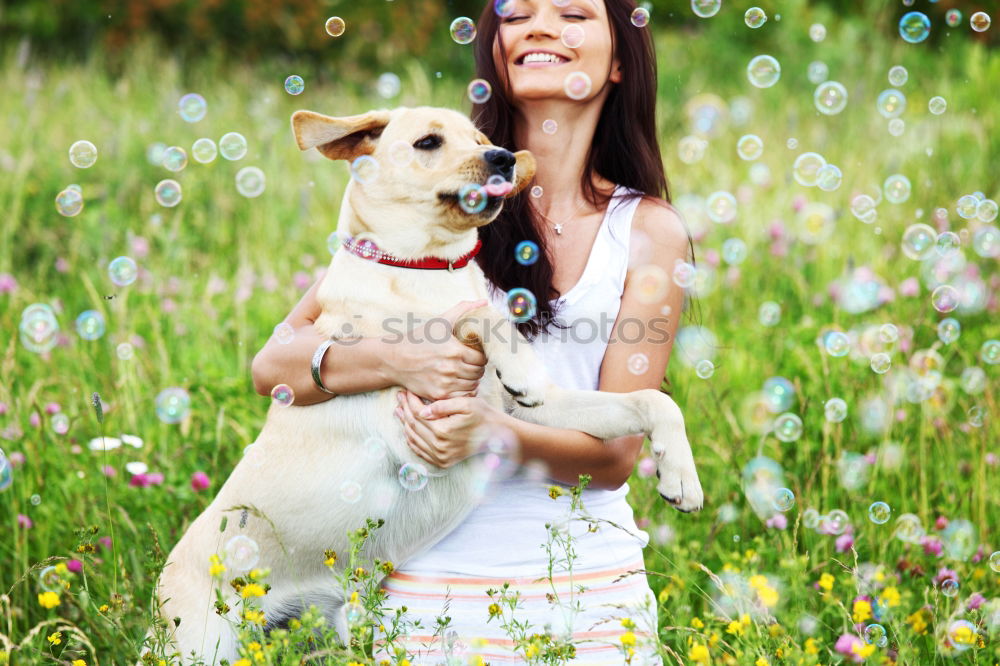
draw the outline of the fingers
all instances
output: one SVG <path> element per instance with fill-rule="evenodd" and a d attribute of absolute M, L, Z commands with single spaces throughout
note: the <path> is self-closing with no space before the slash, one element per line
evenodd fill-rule
<path fill-rule="evenodd" d="M 487 305 L 488 301 L 486 298 L 474 301 L 462 301 L 453 306 L 443 314 L 441 316 L 449 321 L 453 325 L 461 316 L 467 312 Z"/>
<path fill-rule="evenodd" d="M 437 467 L 443 466 L 433 457 L 432 449 L 427 443 L 423 441 L 407 421 L 403 420 L 403 425 L 406 435 L 408 444 L 413 452 L 420 458 L 426 462 Z"/>
<path fill-rule="evenodd" d="M 487 360 L 485 354 L 477 349 L 467 346 L 463 344 L 462 347 L 461 361 L 465 364 L 479 368 L 486 365 Z"/>

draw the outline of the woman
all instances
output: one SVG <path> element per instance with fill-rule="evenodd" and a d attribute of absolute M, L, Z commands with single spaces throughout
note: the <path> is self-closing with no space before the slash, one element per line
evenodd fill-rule
<path fill-rule="evenodd" d="M 668 281 L 676 262 L 690 259 L 688 234 L 671 206 L 655 131 L 655 59 L 649 31 L 631 23 L 634 0 L 520 0 L 500 4 L 490 0 L 479 19 L 476 52 L 477 76 L 491 82 L 493 97 L 473 109 L 473 118 L 497 146 L 531 150 L 539 164 L 533 189 L 509 200 L 497 221 L 479 229 L 483 247 L 476 259 L 491 283 L 491 298 L 496 308 L 506 308 L 505 292 L 519 286 L 538 296 L 535 318 L 519 325 L 555 382 L 563 387 L 623 392 L 661 387 L 683 303 L 683 291 Z M 446 468 L 468 456 L 469 437 L 480 427 L 507 428 L 518 438 L 520 461 L 541 461 L 550 480 L 541 483 L 521 473 L 499 484 L 462 524 L 431 549 L 403 564 L 385 583 L 391 607 L 407 606 L 407 617 L 421 622 L 401 643 L 417 656 L 413 663 L 437 663 L 445 653 L 481 654 L 488 663 L 523 662 L 524 652 L 490 612 L 486 590 L 510 581 L 522 600 L 512 619 L 531 623 L 525 634 L 572 635 L 578 663 L 625 663 L 629 632 L 637 638 L 635 663 L 660 663 L 656 653 L 656 602 L 643 574 L 621 575 L 643 568 L 642 548 L 649 538 L 635 526 L 625 484 L 640 454 L 644 436 L 635 434 L 606 442 L 577 431 L 527 423 L 493 409 L 475 394 L 486 358 L 456 341 L 391 344 L 369 337 L 351 346 L 336 346 L 322 359 L 321 380 L 334 395 L 404 386 L 397 413 L 412 449 L 430 464 Z M 310 380 L 309 360 L 322 339 L 311 326 L 319 312 L 314 285 L 286 319 L 297 331 L 293 344 L 268 343 L 253 361 L 254 386 L 263 395 L 279 382 L 292 385 L 299 405 L 331 398 Z M 549 574 L 546 524 L 566 519 L 569 497 L 550 498 L 547 483 L 576 484 L 581 473 L 593 477 L 581 500 L 588 514 L 623 526 L 621 531 L 604 523 L 592 533 L 585 523 L 570 523 L 576 557 L 570 574 L 556 566 L 550 581 L 532 582 Z M 539 246 L 537 262 L 526 266 L 513 261 L 516 245 L 527 239 Z M 459 303 L 443 315 L 452 320 L 479 303 Z M 450 626 L 434 638 L 437 616 L 450 616 Z M 559 595 L 554 607 L 545 593 Z"/>

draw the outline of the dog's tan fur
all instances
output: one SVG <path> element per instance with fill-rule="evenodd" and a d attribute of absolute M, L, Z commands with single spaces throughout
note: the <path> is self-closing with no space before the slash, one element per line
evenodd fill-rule
<path fill-rule="evenodd" d="M 393 417 L 397 387 L 363 394 L 343 395 L 312 406 L 271 407 L 255 447 L 259 452 L 240 461 L 209 507 L 193 522 L 169 556 L 157 589 L 174 645 L 186 659 L 193 655 L 208 661 L 237 658 L 235 636 L 227 620 L 237 620 L 238 597 L 227 583 L 220 588 L 232 610 L 226 619 L 214 612 L 215 583 L 209 576 L 209 558 L 237 533 L 249 536 L 260 545 L 259 567 L 270 568 L 271 591 L 260 600 L 266 617 L 273 623 L 316 603 L 344 636 L 343 592 L 323 562 L 325 549 L 347 552 L 349 531 L 363 524 L 365 517 L 384 518 L 387 523 L 370 539 L 364 555 L 401 564 L 448 533 L 469 513 L 476 501 L 476 469 L 466 461 L 432 477 L 424 490 L 409 493 L 395 480 L 401 464 L 421 462 L 407 446 L 401 423 Z M 457 192 L 466 182 L 484 183 L 489 173 L 484 154 L 497 148 L 464 116 L 452 110 L 423 107 L 376 111 L 338 119 L 303 110 L 292 115 L 293 131 L 300 150 L 317 149 L 331 159 L 352 160 L 367 153 L 379 161 L 380 171 L 375 181 L 362 185 L 352 179 L 344 195 L 337 228 L 352 236 L 369 236 L 383 249 L 403 259 L 430 256 L 454 259 L 471 251 L 477 240 L 476 228 L 493 220 L 501 209 L 495 205 L 478 214 L 466 214 L 453 199 L 442 200 L 438 195 Z M 699 510 L 704 500 L 679 409 L 669 397 L 655 390 L 618 393 L 564 390 L 550 383 L 530 347 L 504 315 L 487 306 L 469 312 L 454 325 L 456 337 L 483 350 L 489 361 L 477 395 L 523 420 L 577 430 L 605 439 L 642 432 L 648 434 L 658 466 L 658 492 L 683 511 Z M 458 301 L 488 298 L 486 278 L 474 261 L 453 271 L 389 267 L 339 249 L 316 295 L 323 310 L 315 325 L 323 335 L 339 336 L 347 323 L 355 336 L 385 336 L 384 322 L 410 313 L 425 321 Z M 388 155 L 403 142 L 410 145 L 432 132 L 444 138 L 441 147 L 431 151 L 416 150 L 413 164 L 398 166 Z M 514 185 L 517 192 L 533 178 L 535 166 L 530 152 L 515 153 Z M 363 485 L 362 499 L 352 505 L 340 500 L 340 484 L 353 480 Z M 365 456 L 363 443 L 374 435 L 382 439 L 387 452 L 381 457 Z M 242 529 L 237 505 L 256 507 Z M 219 532 L 222 516 L 230 516 L 225 531 Z M 487 332 L 506 330 L 505 340 Z"/>

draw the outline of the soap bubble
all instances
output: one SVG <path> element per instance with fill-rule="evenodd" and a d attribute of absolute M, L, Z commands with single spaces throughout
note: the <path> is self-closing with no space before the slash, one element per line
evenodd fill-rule
<path fill-rule="evenodd" d="M 458 17 L 451 22 L 450 29 L 450 33 L 452 38 L 456 43 L 464 45 L 472 42 L 476 36 L 477 32 L 476 26 L 473 20 L 467 17 Z"/>
<path fill-rule="evenodd" d="M 887 89 L 882 92 L 877 99 L 877 108 L 880 114 L 887 119 L 899 117 L 905 111 L 906 105 L 906 98 L 903 93 L 895 89 Z"/>
<path fill-rule="evenodd" d="M 475 104 L 483 104 L 491 98 L 492 90 L 491 85 L 484 79 L 475 79 L 469 83 L 467 90 L 467 97 Z"/>
<path fill-rule="evenodd" d="M 1000 364 L 1000 340 L 995 339 L 991 339 L 984 342 L 980 348 L 979 357 L 985 363 L 992 365 Z"/>
<path fill-rule="evenodd" d="M 215 143 L 212 139 L 203 137 L 196 140 L 192 146 L 191 153 L 193 158 L 198 162 L 204 164 L 210 163 L 216 158 L 218 151 Z"/>
<path fill-rule="evenodd" d="M 351 177 L 361 185 L 367 185 L 375 181 L 378 177 L 380 173 L 380 165 L 378 161 L 370 155 L 360 155 L 353 160 L 350 167 L 350 171 Z M 485 202 L 485 190 L 483 190 L 483 196 Z M 481 186 L 475 185 L 481 188 Z"/>
<path fill-rule="evenodd" d="M 898 137 L 902 135 L 905 131 L 905 121 L 900 118 L 892 118 L 888 124 L 888 131 L 891 136 Z"/>
<path fill-rule="evenodd" d="M 161 165 L 168 170 L 172 172 L 178 172 L 184 169 L 187 165 L 188 161 L 186 151 L 182 148 L 178 146 L 171 146 L 164 151 Z"/>
<path fill-rule="evenodd" d="M 928 37 L 930 30 L 930 20 L 924 13 L 913 11 L 906 14 L 900 19 L 899 26 L 899 31 L 902 38 L 909 43 L 918 43 L 923 41 Z"/>
<path fill-rule="evenodd" d="M 728 223 L 735 219 L 737 212 L 737 201 L 734 195 L 726 191 L 718 191 L 709 195 L 706 201 L 706 207 L 709 219 L 717 223 Z"/>
<path fill-rule="evenodd" d="M 835 191 L 841 185 L 842 179 L 842 171 L 835 165 L 827 163 L 817 171 L 816 185 L 823 191 Z"/>
<path fill-rule="evenodd" d="M 758 135 L 748 134 L 741 137 L 737 143 L 737 152 L 740 158 L 747 161 L 757 160 L 763 152 L 763 142 Z"/>
<path fill-rule="evenodd" d="M 691 0 L 691 7 L 696 16 L 703 18 L 708 18 L 717 14 L 721 7 L 721 0 Z"/>
<path fill-rule="evenodd" d="M 898 87 L 902 86 L 908 81 L 908 72 L 906 68 L 897 64 L 896 66 L 891 67 L 888 73 L 888 79 L 891 86 Z"/>
<path fill-rule="evenodd" d="M 188 93 L 181 97 L 178 103 L 178 108 L 179 114 L 185 122 L 192 123 L 200 121 L 206 115 L 207 109 L 207 104 L 204 98 L 200 94 L 194 93 Z"/>
<path fill-rule="evenodd" d="M 708 379 L 713 376 L 715 368 L 713 362 L 707 359 L 702 359 L 695 364 L 695 371 L 697 376 L 702 379 Z"/>
<path fill-rule="evenodd" d="M 799 155 L 793 164 L 793 177 L 799 184 L 810 187 L 816 185 L 819 170 L 828 163 L 823 156 L 814 152 L 807 152 Z"/>
<path fill-rule="evenodd" d="M 954 311 L 960 304 L 961 296 L 958 290 L 953 286 L 949 284 L 943 284 L 934 289 L 931 296 L 932 306 L 939 312 L 946 313 Z"/>
<path fill-rule="evenodd" d="M 36 303 L 28 306 L 23 310 L 19 327 L 21 342 L 28 350 L 37 353 L 49 352 L 55 345 L 58 339 L 59 325 L 53 309 L 50 305 L 42 303 Z"/>
<path fill-rule="evenodd" d="M 824 413 L 827 421 L 833 423 L 838 423 L 845 420 L 848 412 L 848 407 L 846 402 L 838 397 L 828 399 L 824 406 Z"/>
<path fill-rule="evenodd" d="M 978 546 L 978 533 L 976 527 L 966 519 L 956 519 L 949 522 L 941 534 L 941 540 L 944 547 L 945 555 L 956 560 L 964 561 L 969 559 L 975 552 Z"/>
<path fill-rule="evenodd" d="M 774 327 L 780 322 L 781 312 L 781 308 L 779 304 L 773 301 L 766 301 L 760 305 L 758 312 L 758 320 L 763 326 L 770 327 Z"/>
<path fill-rule="evenodd" d="M 961 331 L 961 325 L 956 319 L 949 317 L 942 320 L 938 323 L 937 330 L 938 337 L 941 342 L 945 344 L 950 344 L 954 342 L 960 337 Z"/>
<path fill-rule="evenodd" d="M 868 513 L 869 519 L 874 523 L 879 525 L 884 524 L 888 521 L 891 516 L 891 509 L 887 503 L 880 501 L 876 501 L 869 506 Z"/>
<path fill-rule="evenodd" d="M 888 644 L 888 640 L 885 628 L 879 624 L 870 624 L 865 628 L 864 637 L 866 643 L 880 647 L 884 647 Z"/>
<path fill-rule="evenodd" d="M 989 15 L 981 11 L 977 11 L 970 16 L 970 25 L 973 30 L 977 32 L 985 32 L 991 26 L 991 20 Z"/>
<path fill-rule="evenodd" d="M 775 491 L 773 503 L 775 510 L 782 512 L 786 512 L 792 509 L 795 503 L 795 495 L 789 488 L 779 488 Z"/>
<path fill-rule="evenodd" d="M 841 357 L 846 356 L 850 349 L 850 340 L 848 336 L 841 331 L 828 331 L 823 338 L 823 347 L 830 356 L 837 357 Z"/>
<path fill-rule="evenodd" d="M 737 265 L 743 262 L 747 258 L 748 252 L 745 242 L 739 238 L 730 238 L 723 242 L 721 250 L 721 256 L 724 262 L 730 265 Z"/>
<path fill-rule="evenodd" d="M 535 296 L 530 290 L 523 288 L 515 288 L 508 291 L 506 295 L 507 306 L 511 322 L 520 323 L 530 320 L 535 315 L 537 307 L 537 301 Z"/>
<path fill-rule="evenodd" d="M 811 40 L 817 43 L 821 42 L 826 38 L 827 30 L 823 24 L 815 23 L 810 26 L 808 33 Z"/>
<path fill-rule="evenodd" d="M 592 91 L 592 82 L 589 76 L 585 72 L 579 71 L 570 73 L 564 80 L 564 90 L 568 97 L 574 100 L 581 100 L 587 97 Z"/>
<path fill-rule="evenodd" d="M 69 158 L 73 166 L 80 168 L 88 168 L 96 163 L 98 155 L 96 146 L 92 142 L 85 140 L 78 140 L 72 144 L 69 150 Z"/>
<path fill-rule="evenodd" d="M 295 329 L 288 323 L 283 321 L 274 327 L 273 335 L 279 344 L 287 344 L 291 343 L 295 335 Z"/>
<path fill-rule="evenodd" d="M 773 57 L 769 55 L 758 55 L 749 62 L 747 69 L 747 73 L 748 79 L 753 86 L 760 88 L 768 88 L 774 85 L 780 78 L 781 70 L 779 62 Z"/>
<path fill-rule="evenodd" d="M 76 331 L 81 338 L 87 340 L 96 340 L 103 336 L 106 327 L 104 317 L 99 311 L 93 310 L 86 310 L 79 315 L 75 321 Z"/>
<path fill-rule="evenodd" d="M 941 115 L 947 110 L 947 101 L 942 96 L 933 96 L 928 103 L 929 112 L 935 115 Z"/>
<path fill-rule="evenodd" d="M 780 441 L 788 443 L 798 440 L 802 436 L 803 425 L 800 417 L 793 413 L 788 412 L 780 415 L 775 419 L 773 427 L 776 436 Z"/>
<path fill-rule="evenodd" d="M 67 188 L 58 194 L 55 201 L 57 211 L 62 215 L 68 217 L 73 217 L 79 214 L 82 210 L 84 202 L 83 198 L 80 192 L 74 189 Z"/>
<path fill-rule="evenodd" d="M 838 535 L 842 534 L 850 523 L 849 516 L 842 510 L 838 509 L 834 509 L 821 518 L 821 527 L 824 527 L 827 532 L 834 535 Z"/>
<path fill-rule="evenodd" d="M 341 17 L 335 16 L 327 19 L 325 25 L 325 29 L 328 34 L 333 37 L 338 37 L 343 35 L 346 29 L 346 22 Z"/>
<path fill-rule="evenodd" d="M 938 235 L 935 242 L 935 250 L 941 257 L 946 257 L 959 251 L 961 245 L 961 241 L 959 235 L 951 231 L 945 231 Z"/>
<path fill-rule="evenodd" d="M 931 255 L 934 251 L 937 236 L 934 229 L 927 224 L 918 224 L 910 225 L 904 232 L 901 242 L 901 248 L 904 255 L 914 260 L 922 260 Z"/>
<path fill-rule="evenodd" d="M 227 541 L 224 548 L 224 561 L 233 571 L 243 572 L 251 570 L 257 563 L 259 559 L 260 548 L 256 541 L 249 537 L 244 535 L 236 535 Z"/>
<path fill-rule="evenodd" d="M 764 383 L 762 389 L 763 394 L 766 396 L 769 410 L 773 413 L 787 412 L 795 402 L 795 388 L 791 381 L 784 377 L 777 376 L 768 378 Z"/>
<path fill-rule="evenodd" d="M 878 374 L 885 374 L 891 367 L 891 358 L 888 353 L 880 352 L 873 355 L 870 360 L 870 366 L 873 371 Z"/>
<path fill-rule="evenodd" d="M 767 20 L 767 16 L 764 10 L 758 7 L 751 7 L 745 12 L 744 17 L 745 24 L 749 27 L 754 29 L 761 28 Z"/>
<path fill-rule="evenodd" d="M 989 199 L 984 199 L 978 203 L 976 210 L 976 218 L 982 222 L 989 223 L 996 219 L 1000 210 L 996 201 Z"/>
<path fill-rule="evenodd" d="M 266 183 L 265 174 L 260 168 L 253 166 L 240 168 L 235 177 L 236 190 L 243 196 L 249 198 L 255 198 L 259 196 L 264 192 Z"/>
<path fill-rule="evenodd" d="M 398 95 L 401 89 L 401 80 L 397 75 L 391 72 L 387 72 L 380 75 L 375 84 L 376 93 L 384 99 L 390 99 Z"/>
<path fill-rule="evenodd" d="M 285 384 L 278 384 L 272 388 L 270 395 L 273 403 L 281 407 L 288 407 L 294 403 L 294 390 L 289 386 Z"/>
<path fill-rule="evenodd" d="M 185 389 L 177 387 L 163 389 L 157 396 L 156 401 L 156 412 L 157 416 L 163 423 L 172 424 L 180 423 L 187 416 L 190 406 L 191 400 L 189 394 Z"/>
<path fill-rule="evenodd" d="M 398 475 L 399 482 L 406 490 L 415 492 L 421 490 L 427 485 L 429 478 L 427 469 L 422 463 L 417 462 L 413 463 L 406 463 L 399 468 Z"/>
<path fill-rule="evenodd" d="M 560 33 L 560 38 L 563 45 L 570 49 L 576 49 L 583 45 L 585 38 L 585 33 L 582 27 L 576 23 L 566 24 Z"/>
<path fill-rule="evenodd" d="M 298 75 L 289 75 L 284 82 L 284 88 L 286 92 L 292 95 L 300 95 L 304 90 L 304 81 L 302 77 Z"/>
<path fill-rule="evenodd" d="M 946 23 L 949 27 L 956 27 L 960 24 L 962 17 L 962 12 L 957 9 L 949 9 L 946 13 L 945 17 Z"/>
<path fill-rule="evenodd" d="M 522 265 L 531 265 L 537 262 L 539 255 L 539 248 L 533 241 L 526 240 L 520 242 L 515 249 L 515 260 Z"/>
<path fill-rule="evenodd" d="M 989 565 L 992 570 L 997 573 L 1000 573 L 1000 551 L 994 551 L 989 558 Z"/>
<path fill-rule="evenodd" d="M 919 543 L 926 533 L 919 518 L 915 514 L 906 513 L 899 516 L 896 520 L 894 531 L 894 536 L 898 539 L 905 542 L 914 544 Z"/>
<path fill-rule="evenodd" d="M 828 79 L 829 69 L 825 63 L 821 61 L 812 61 L 807 68 L 807 77 L 810 82 L 817 85 L 823 83 Z M 843 95 L 846 101 L 846 89 Z"/>
<path fill-rule="evenodd" d="M 635 375 L 642 375 L 649 369 L 649 361 L 647 356 L 642 353 L 634 353 L 629 356 L 626 363 L 627 370 Z"/>
<path fill-rule="evenodd" d="M 643 7 L 637 7 L 632 12 L 630 18 L 632 24 L 636 27 L 642 28 L 647 26 L 650 18 L 649 11 Z"/>
<path fill-rule="evenodd" d="M 111 261 L 108 268 L 109 275 L 113 284 L 122 287 L 130 285 L 135 282 L 138 272 L 137 266 L 135 261 L 129 257 L 125 256 L 120 256 Z"/>
<path fill-rule="evenodd" d="M 886 178 L 883 187 L 885 197 L 888 202 L 896 204 L 903 203 L 909 199 L 912 190 L 910 182 L 908 178 L 901 174 L 894 174 Z"/>
<path fill-rule="evenodd" d="M 876 204 L 873 198 L 866 194 L 860 194 L 852 199 L 851 204 L 851 210 L 853 215 L 861 221 L 867 224 L 872 224 L 877 218 Z"/>
<path fill-rule="evenodd" d="M 219 152 L 225 160 L 235 161 L 243 158 L 246 154 L 248 147 L 246 139 L 240 134 L 236 132 L 230 132 L 223 135 L 220 139 L 218 144 Z"/>
<path fill-rule="evenodd" d="M 847 104 L 848 94 L 844 85 L 836 81 L 822 81 L 817 87 L 814 94 L 814 104 L 818 111 L 827 115 L 836 115 L 843 111 Z"/>

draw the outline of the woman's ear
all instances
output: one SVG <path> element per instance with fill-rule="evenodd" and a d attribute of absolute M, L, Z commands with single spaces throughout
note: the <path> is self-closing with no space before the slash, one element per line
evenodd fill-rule
<path fill-rule="evenodd" d="M 622 78 L 622 69 L 621 65 L 616 63 L 614 66 L 610 76 L 610 81 L 617 84 L 621 82 Z"/>

